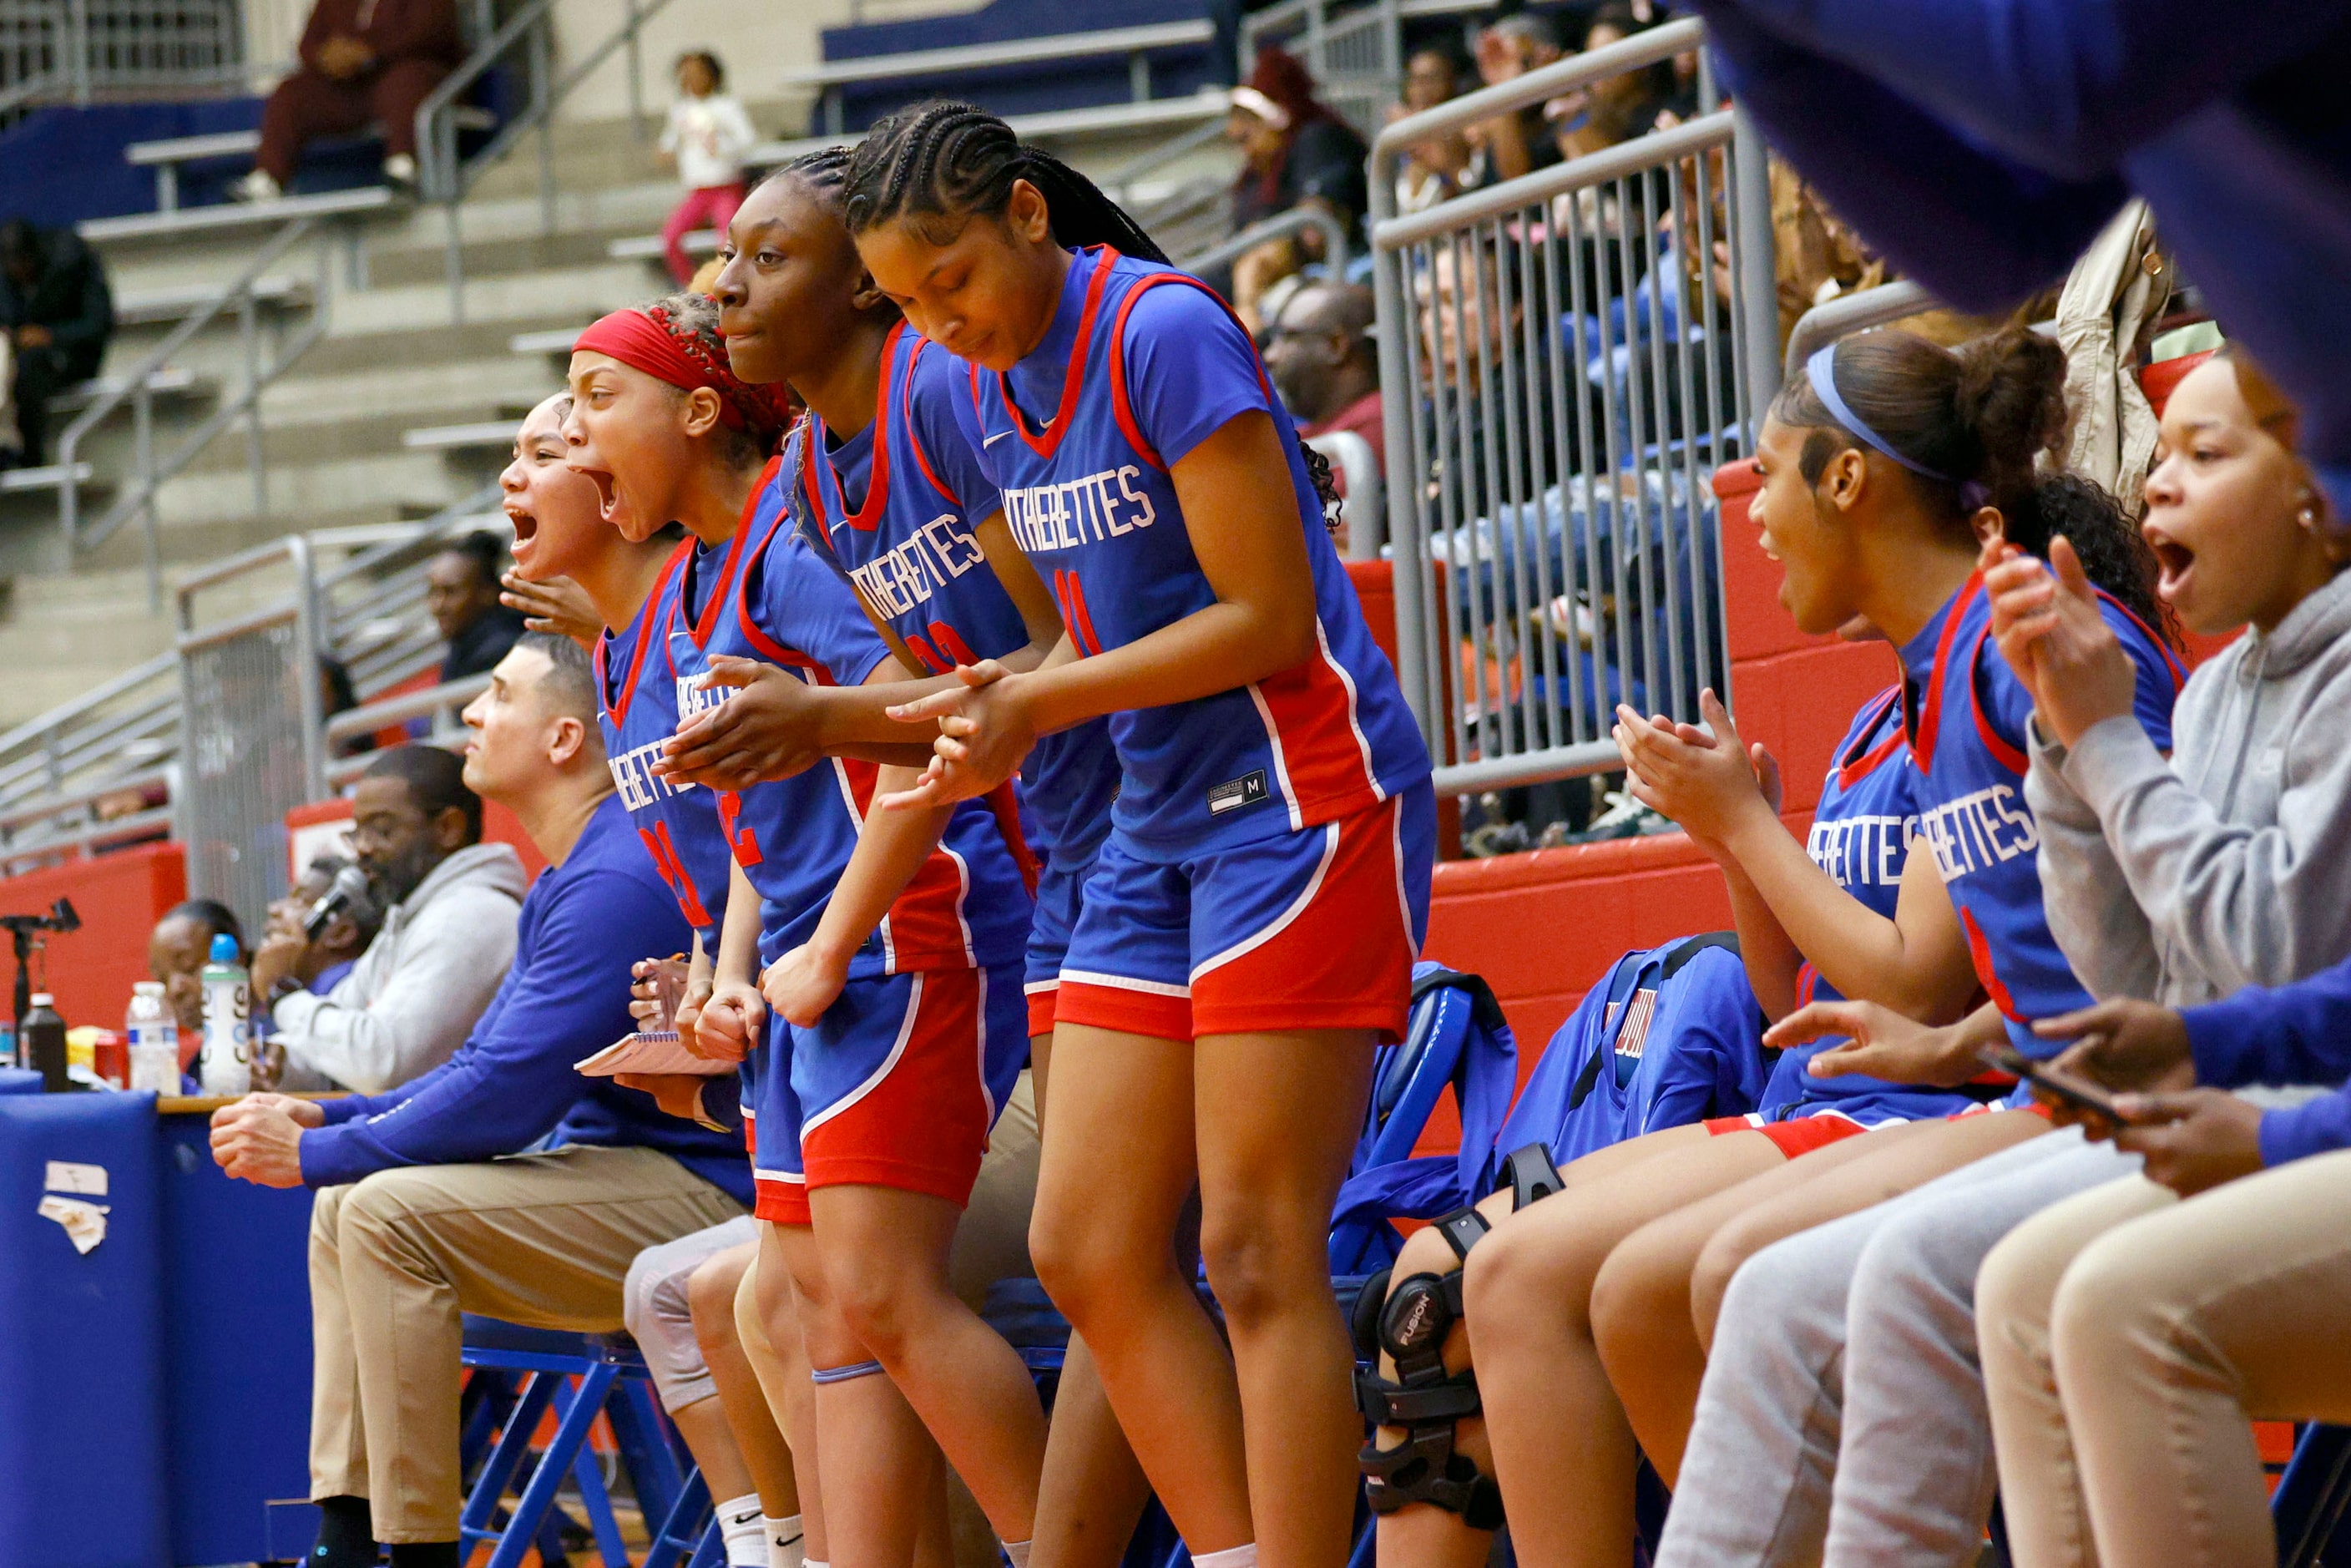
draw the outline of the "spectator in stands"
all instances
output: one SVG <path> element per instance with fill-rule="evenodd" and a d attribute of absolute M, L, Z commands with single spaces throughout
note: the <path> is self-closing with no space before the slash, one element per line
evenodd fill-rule
<path fill-rule="evenodd" d="M 0 469 L 45 464 L 49 399 L 98 372 L 114 326 L 111 295 L 102 261 L 70 228 L 42 230 L 23 218 L 0 224 Z"/>
<path fill-rule="evenodd" d="M 371 123 L 381 126 L 385 147 L 382 177 L 395 190 L 413 191 L 417 176 L 415 117 L 418 108 L 465 56 L 455 0 L 317 0 L 298 47 L 299 66 L 277 85 L 265 104 L 256 168 L 232 188 L 232 194 L 247 201 L 275 200 L 291 182 L 305 143 L 323 137 L 357 132 Z"/>
<path fill-rule="evenodd" d="M 1412 147 L 1404 156 L 1398 171 L 1395 193 L 1396 211 L 1401 214 L 1418 212 L 1455 193 L 1471 156 L 1468 141 L 1458 133 Z M 1388 110 L 1389 122 L 1427 110 L 1451 99 L 1458 93 L 1462 68 L 1452 55 L 1438 47 L 1418 49 L 1409 59 L 1400 102 Z"/>
<path fill-rule="evenodd" d="M 1465 191 L 1512 179 L 1558 162 L 1561 156 L 1554 138 L 1548 133 L 1542 106 L 1539 102 L 1478 123 L 1469 129 L 1470 159 L 1457 183 Z M 1498 86 L 1562 57 L 1554 26 L 1547 16 L 1522 11 L 1502 18 L 1479 32 L 1475 47 L 1476 66 L 1484 86 Z"/>
<path fill-rule="evenodd" d="M 237 916 L 222 903 L 209 899 L 190 899 L 172 907 L 160 918 L 151 933 L 147 957 L 151 977 L 162 985 L 178 1026 L 182 1070 L 186 1071 L 202 1047 L 203 992 L 200 978 L 214 935 L 226 934 L 235 939 L 241 962 L 246 954 L 245 939 Z"/>
<path fill-rule="evenodd" d="M 507 547 L 488 531 L 476 531 L 450 545 L 433 559 L 427 569 L 427 608 L 448 647 L 439 675 L 444 684 L 483 673 L 495 666 L 526 630 L 523 615 L 505 606 L 500 596 L 500 569 L 507 557 Z"/>
<path fill-rule="evenodd" d="M 1276 46 L 1261 47 L 1249 83 L 1235 89 L 1227 135 L 1243 152 L 1244 164 L 1234 183 L 1231 208 L 1234 233 L 1305 204 L 1327 212 L 1353 234 L 1368 205 L 1365 170 L 1367 149 L 1360 137 L 1315 97 L 1313 79 L 1296 58 Z M 1232 303 L 1254 331 L 1262 324 L 1254 311 L 1272 284 L 1322 258 L 1324 240 L 1311 229 L 1257 246 L 1234 262 Z"/>
<path fill-rule="evenodd" d="M 320 960 L 297 929 L 273 934 L 254 956 L 251 979 L 256 1007 L 267 1007 L 287 1061 L 282 1085 L 290 1089 L 341 1088 L 378 1094 L 411 1082 L 449 1059 L 490 1003 L 515 954 L 517 911 L 527 883 L 519 858 L 509 845 L 483 842 L 481 799 L 464 783 L 462 760 L 440 747 L 412 743 L 388 751 L 371 764 L 353 794 L 352 847 L 383 924 L 351 970 L 324 997 L 313 994 L 308 982 Z"/>
<path fill-rule="evenodd" d="M 707 50 L 692 50 L 678 57 L 674 74 L 682 96 L 671 108 L 658 151 L 675 168 L 685 193 L 663 226 L 664 256 L 673 278 L 684 287 L 695 277 L 696 267 L 682 245 L 686 234 L 707 228 L 724 236 L 746 193 L 743 156 L 757 142 L 757 134 L 738 100 L 724 91 L 725 68 L 716 55 Z"/>
<path fill-rule="evenodd" d="M 631 964 L 644 953 L 684 946 L 689 931 L 615 795 L 601 744 L 590 660 L 569 640 L 533 633 L 499 663 L 491 688 L 467 707 L 466 780 L 519 817 L 550 867 L 531 891 L 513 970 L 458 1056 L 396 1093 L 320 1103 L 253 1094 L 214 1114 L 214 1157 L 229 1175 L 266 1186 L 318 1187 L 309 1249 L 316 1375 L 311 1437 L 311 1494 L 323 1514 L 310 1568 L 372 1568 L 384 1540 L 395 1568 L 455 1568 L 459 1561 L 459 1354 L 463 1312 L 600 1333 L 622 1327 L 624 1274 L 638 1252 L 741 1214 L 752 1195 L 742 1137 L 719 1126 L 737 1119 L 734 1079 L 702 1082 L 703 1126 L 665 1114 L 645 1095 L 574 1072 L 572 1063 L 631 1030 Z"/>
<path fill-rule="evenodd" d="M 1652 129 L 1674 103 L 1677 89 L 1674 65 L 1668 60 L 1631 71 L 1620 72 L 1547 101 L 1541 108 L 1562 160 L 1583 156 L 1610 148 Z M 1595 51 L 1647 29 L 1628 4 L 1604 4 L 1586 25 L 1582 51 Z"/>
<path fill-rule="evenodd" d="M 316 942 L 306 943 L 291 971 L 313 996 L 327 996 L 350 973 L 382 926 L 383 915 L 371 898 L 362 897 L 346 903 L 333 914 Z M 269 904 L 264 946 L 283 936 L 299 937 L 307 919 L 318 904 L 328 895 L 340 872 L 355 863 L 346 856 L 330 852 L 316 856 L 286 895 Z"/>
<path fill-rule="evenodd" d="M 1308 437 L 1343 430 L 1361 436 L 1371 445 L 1376 463 L 1384 464 L 1384 435 L 1376 347 L 1371 334 L 1374 310 L 1372 290 L 1361 285 L 1312 284 L 1293 292 L 1278 315 L 1264 358 L 1283 402 Z"/>

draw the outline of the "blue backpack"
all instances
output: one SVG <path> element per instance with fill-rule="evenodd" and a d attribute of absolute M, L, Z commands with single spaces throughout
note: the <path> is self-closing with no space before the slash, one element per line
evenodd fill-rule
<path fill-rule="evenodd" d="M 1541 1143 L 1562 1167 L 1585 1154 L 1655 1130 L 1753 1110 L 1770 1074 L 1761 1038 L 1765 1020 L 1744 972 L 1735 934 L 1719 931 L 1623 955 L 1552 1039 L 1496 1141 L 1503 1153 Z"/>

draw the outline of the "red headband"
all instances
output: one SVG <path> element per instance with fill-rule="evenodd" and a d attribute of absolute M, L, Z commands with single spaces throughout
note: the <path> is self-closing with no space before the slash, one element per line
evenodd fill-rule
<path fill-rule="evenodd" d="M 669 384 L 689 391 L 706 387 L 720 394 L 720 422 L 731 429 L 746 429 L 748 423 L 740 402 L 761 395 L 686 350 L 664 323 L 634 308 L 613 311 L 585 329 L 574 342 L 573 350 L 603 353 Z"/>

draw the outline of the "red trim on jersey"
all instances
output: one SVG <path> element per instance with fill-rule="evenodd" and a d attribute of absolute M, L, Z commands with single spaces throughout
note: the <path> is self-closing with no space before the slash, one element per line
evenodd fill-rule
<path fill-rule="evenodd" d="M 1176 283 L 1196 287 L 1214 300 L 1247 338 L 1251 337 L 1245 324 L 1240 322 L 1228 302 L 1206 283 L 1187 274 L 1171 271 L 1145 276 L 1123 298 L 1115 317 L 1110 351 L 1110 369 L 1113 413 L 1123 434 L 1151 466 L 1165 472 L 1167 466 L 1153 445 L 1144 436 L 1134 414 L 1127 387 L 1123 356 L 1123 340 L 1127 317 L 1144 292 L 1161 284 Z M 1261 359 L 1255 356 L 1260 390 L 1270 402 L 1278 401 L 1269 382 Z"/>
<path fill-rule="evenodd" d="M 1934 655 L 1927 691 L 1922 695 L 1921 706 L 1911 747 L 1914 760 L 1923 772 L 1930 768 L 1939 730 L 1941 696 L 1947 664 L 1966 611 L 1983 583 L 1980 572 L 1971 574 L 1951 602 Z"/>
<path fill-rule="evenodd" d="M 997 371 L 1000 393 L 1016 432 L 1040 457 L 1050 458 L 1069 428 L 1082 386 L 1084 371 L 1100 303 L 1120 253 L 1106 244 L 1095 248 L 1095 270 L 1089 283 L 1078 327 L 1065 370 L 1063 387 L 1054 416 L 1042 434 L 1032 434 L 1027 417 L 1014 398 L 1007 373 Z"/>
<path fill-rule="evenodd" d="M 2094 591 L 2097 597 L 2120 612 L 2135 625 L 2161 656 L 2173 682 L 2175 695 L 2184 685 L 2188 674 L 2185 665 L 2165 641 L 2132 609 L 2106 591 L 2094 586 Z"/>
<path fill-rule="evenodd" d="M 1352 680 L 1331 655 L 1317 616 L 1317 650 L 1301 664 L 1257 683 L 1256 690 L 1275 733 L 1272 737 L 1294 806 L 1310 821 L 1329 816 L 1324 808 L 1335 805 L 1342 814 L 1371 808 L 1383 798 L 1356 716 L 1356 693 Z"/>
<path fill-rule="evenodd" d="M 1989 625 L 1979 636 L 1970 653 L 1970 701 L 1975 725 L 1982 743 L 1996 761 L 2021 779 L 2029 768 L 2030 758 L 1996 732 L 1983 709 L 1975 677 L 1980 667 L 1984 644 L 1991 638 Z"/>
<path fill-rule="evenodd" d="M 1053 1033 L 1057 1020 L 1057 1005 L 1059 984 L 1058 980 L 1044 988 L 1028 991 L 1025 996 L 1029 1034 L 1032 1039 Z"/>
<path fill-rule="evenodd" d="M 893 328 L 883 345 L 875 413 L 870 429 L 872 454 L 865 504 L 852 513 L 829 457 L 824 460 L 822 473 L 832 478 L 832 499 L 824 498 L 818 464 L 819 448 L 826 444 L 826 426 L 811 410 L 810 427 L 802 443 L 802 484 L 820 528 L 829 533 L 831 520 L 835 517 L 859 531 L 871 532 L 877 528 L 886 504 L 890 476 L 888 433 L 891 398 L 890 373 L 893 350 L 906 328 L 903 320 Z"/>
<path fill-rule="evenodd" d="M 1190 998 L 1063 978 L 1056 994 L 1055 1024 L 1065 1022 L 1178 1042 L 1189 1042 L 1194 1037 Z"/>
<path fill-rule="evenodd" d="M 892 971 L 967 968 L 974 962 L 964 912 L 969 891 L 968 869 L 944 843 L 934 847 L 918 870 L 893 901 L 883 920 Z M 848 784 L 861 833 L 875 793 L 878 770 L 873 764 L 841 758 L 841 776 Z"/>
<path fill-rule="evenodd" d="M 1100 656 L 1103 651 L 1085 602 L 1081 578 L 1073 569 L 1055 569 L 1057 598 L 1061 602 L 1065 621 L 1081 656 Z"/>
<path fill-rule="evenodd" d="M 668 607 L 664 601 L 666 590 L 681 561 L 691 556 L 695 543 L 691 538 L 682 541 L 664 565 L 638 617 L 643 627 L 637 646 L 633 652 L 617 705 L 612 701 L 609 681 L 607 650 L 611 640 L 610 632 L 599 640 L 593 653 L 593 667 L 604 709 L 616 727 L 623 725 L 650 649 L 656 637 L 656 623 L 665 622 Z"/>
<path fill-rule="evenodd" d="M 782 525 L 784 514 L 745 559 L 736 580 L 734 595 L 739 630 L 763 657 L 784 667 L 811 671 L 818 685 L 835 685 L 831 673 L 817 661 L 801 653 L 786 647 L 768 636 L 749 613 L 748 589 L 768 548 L 784 529 Z"/>
<path fill-rule="evenodd" d="M 1707 1119 L 1701 1124 L 1711 1136 L 1745 1132 L 1759 1132 L 1790 1160 L 1871 1130 L 1842 1115 L 1823 1112 L 1790 1120 L 1760 1124 L 1744 1115 Z"/>
<path fill-rule="evenodd" d="M 921 354 L 930 346 L 927 340 L 917 336 L 907 357 L 904 385 L 901 394 L 901 417 L 912 454 L 924 476 L 943 499 L 961 509 L 962 503 L 939 478 L 929 464 L 922 444 L 919 429 L 913 417 L 912 394 L 914 374 Z"/>
<path fill-rule="evenodd" d="M 1903 745 L 1904 737 L 1898 727 L 1875 747 L 1860 756 L 1854 756 L 1851 749 L 1839 762 L 1835 778 L 1840 789 L 1850 789 L 1868 776 Z M 1877 705 L 1865 722 L 1858 727 L 1860 737 L 1855 744 L 1855 749 L 1866 743 L 1868 737 L 1884 719 L 1887 710 L 1900 701 L 1901 688 L 1897 685 L 1887 689 L 1872 701 Z"/>
<path fill-rule="evenodd" d="M 782 460 L 779 454 L 770 458 L 755 484 L 734 536 L 720 564 L 719 577 L 699 619 L 687 626 L 688 634 L 697 648 L 705 649 L 717 625 L 751 528 L 759 497 L 780 473 Z M 684 541 L 684 558 L 690 572 L 692 567 L 694 540 Z M 690 595 L 681 577 L 678 605 L 682 607 Z M 663 638 L 666 655 L 666 635 Z"/>
<path fill-rule="evenodd" d="M 921 1193 L 959 1205 L 967 1201 L 987 1146 L 989 1125 L 987 1089 L 981 1075 L 986 1041 L 983 977 L 972 968 L 956 968 L 917 974 L 903 1051 L 876 1082 L 839 1111 L 812 1117 L 802 1134 L 801 1151 L 809 1190 L 854 1183 Z"/>
<path fill-rule="evenodd" d="M 1989 942 L 1970 911 L 1961 907 L 1959 911 L 1972 964 L 1986 992 L 2004 1018 L 2020 1023 L 2027 1021 L 2009 989 L 1997 975 Z"/>
<path fill-rule="evenodd" d="M 997 823 L 1000 835 L 1030 897 L 1034 899 L 1041 874 L 1041 867 L 1026 838 L 1020 821 L 1019 797 L 1012 781 L 1008 779 L 985 797 Z"/>

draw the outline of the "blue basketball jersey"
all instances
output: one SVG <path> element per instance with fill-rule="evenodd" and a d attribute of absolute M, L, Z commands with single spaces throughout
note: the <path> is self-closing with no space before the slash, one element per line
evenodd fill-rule
<path fill-rule="evenodd" d="M 976 529 L 1001 507 L 993 485 L 947 476 L 979 472 L 965 441 L 962 414 L 970 396 L 969 366 L 900 324 L 885 340 L 875 418 L 859 435 L 839 444 L 813 413 L 795 436 L 800 526 L 817 549 L 852 580 L 871 614 L 895 632 L 925 670 L 937 674 L 1014 652 L 1029 643 L 1028 629 L 977 542 Z M 1118 789 L 1118 766 L 1105 720 L 1097 719 L 1040 740 L 1024 767 L 1020 801 L 1038 860 L 1053 855 L 1072 865 L 1087 865 L 1110 826 L 1110 808 Z"/>
<path fill-rule="evenodd" d="M 1113 821 L 1138 855 L 1168 861 L 1261 841 L 1366 810 L 1429 775 L 1430 761 L 1390 668 L 1367 632 L 1357 598 L 1329 540 L 1312 482 L 1246 332 L 1206 286 L 1182 273 L 1128 258 L 1105 246 L 1074 254 L 1053 326 L 1015 374 L 1059 389 L 1058 402 L 1040 422 L 1015 402 L 1013 377 L 971 369 L 973 438 L 1001 493 L 1010 531 L 1051 584 L 1076 651 L 1086 657 L 1133 643 L 1217 602 L 1192 546 L 1168 468 L 1215 428 L 1200 428 L 1205 410 L 1228 418 L 1252 408 L 1270 414 L 1283 447 L 1315 587 L 1317 649 L 1303 662 L 1259 682 L 1184 703 L 1115 714 L 1108 721 L 1123 773 Z M 1139 300 L 1177 294 L 1196 297 L 1193 308 L 1151 312 L 1184 323 L 1178 331 L 1130 321 Z"/>
<path fill-rule="evenodd" d="M 1806 844 L 1811 857 L 1837 884 L 1877 915 L 1893 919 L 1911 841 L 1918 831 L 1916 781 L 1903 727 L 1900 687 L 1890 687 L 1861 706 L 1834 756 Z M 1951 1115 L 1983 1097 L 1962 1091 L 1894 1083 L 1858 1073 L 1816 1080 L 1805 1071 L 1812 1058 L 1845 1042 L 1844 1037 L 1827 1037 L 1781 1052 L 1757 1110 L 1768 1120 L 1786 1120 L 1828 1111 L 1865 1125 Z M 1842 994 L 1806 962 L 1798 972 L 1797 1003 L 1842 1000 Z"/>
<path fill-rule="evenodd" d="M 2015 1049 L 2036 1059 L 2055 1054 L 2063 1046 L 2033 1035 L 2030 1021 L 2090 1005 L 2092 999 L 2075 978 L 2045 923 L 2037 863 L 2039 834 L 2022 788 L 2029 759 L 2024 745 L 2032 700 L 1991 636 L 1991 605 L 1980 576 L 1972 576 L 1903 651 L 1905 727 L 1910 740 L 1921 832 L 1935 854 L 1985 992 L 2001 1013 Z M 2170 750 L 2169 711 L 2185 674 L 2177 660 L 2127 609 L 2101 593 L 2101 614 L 2137 666 L 2136 716 L 2157 747 Z"/>
<path fill-rule="evenodd" d="M 740 807 L 737 796 L 655 776 L 651 766 L 678 727 L 680 714 L 699 705 L 701 695 L 682 690 L 673 653 L 674 639 L 706 642 L 719 609 L 728 598 L 741 543 L 740 534 L 728 549 L 705 551 L 687 541 L 671 557 L 634 621 L 619 633 L 607 631 L 596 648 L 593 660 L 600 696 L 600 724 L 616 789 L 655 866 L 678 899 L 681 911 L 714 957 L 726 904 L 729 856 L 725 825 Z"/>
<path fill-rule="evenodd" d="M 705 655 L 724 653 L 771 663 L 811 685 L 861 685 L 889 654 L 841 577 L 816 556 L 787 510 L 788 489 L 778 476 L 775 463 L 748 508 L 731 603 L 716 619 Z M 958 804 L 938 845 L 852 960 L 851 977 L 1008 963 L 1019 958 L 1027 942 L 1030 899 L 998 818 L 998 800 Z M 876 768 L 870 763 L 834 758 L 788 779 L 744 789 L 728 833 L 734 854 L 762 899 L 761 963 L 767 965 L 810 937 L 852 852 L 874 789 Z M 700 701 L 724 700 L 727 687 L 695 695 Z"/>

